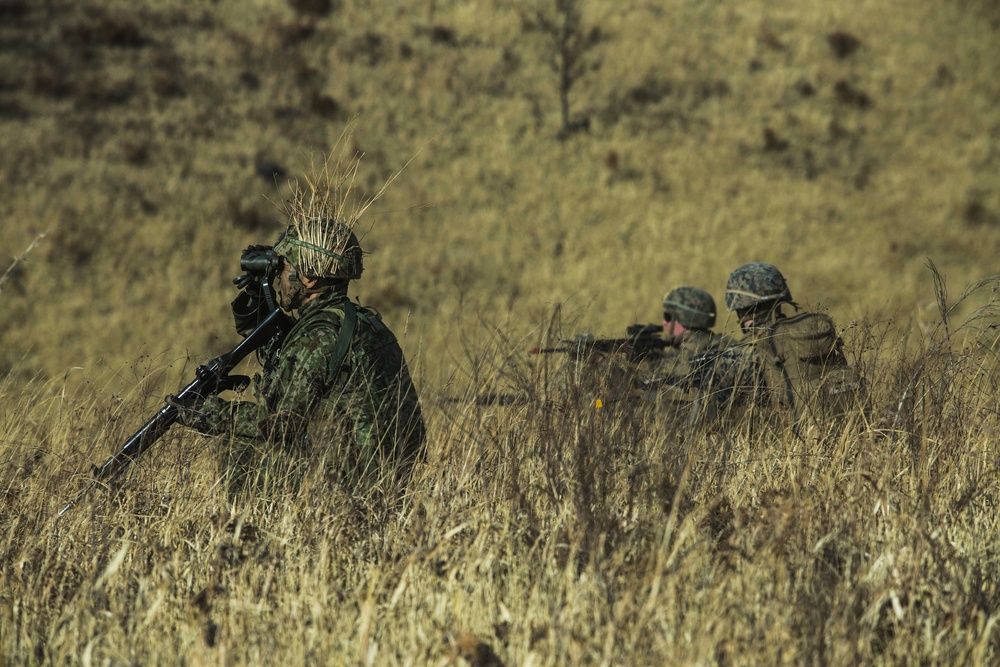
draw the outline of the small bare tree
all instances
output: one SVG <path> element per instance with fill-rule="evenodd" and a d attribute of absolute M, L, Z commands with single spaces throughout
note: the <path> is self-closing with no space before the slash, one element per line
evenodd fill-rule
<path fill-rule="evenodd" d="M 603 39 L 599 27 L 587 28 L 583 23 L 579 0 L 552 0 L 553 4 L 551 8 L 539 8 L 534 15 L 536 27 L 549 37 L 551 50 L 549 64 L 557 76 L 561 115 L 561 126 L 557 136 L 561 141 L 575 132 L 589 128 L 589 116 L 575 119 L 571 117 L 569 96 L 571 90 L 578 80 L 588 72 L 600 68 L 600 62 L 589 52 Z"/>

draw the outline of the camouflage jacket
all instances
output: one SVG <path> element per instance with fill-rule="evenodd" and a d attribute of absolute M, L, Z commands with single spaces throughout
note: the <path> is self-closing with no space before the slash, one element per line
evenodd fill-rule
<path fill-rule="evenodd" d="M 659 377 L 666 378 L 683 378 L 689 375 L 697 366 L 697 359 L 707 354 L 730 347 L 735 343 L 727 336 L 707 330 L 690 330 L 682 337 L 676 346 L 666 348 L 661 353 L 649 357 L 650 373 L 653 378 Z"/>
<path fill-rule="evenodd" d="M 678 344 L 648 357 L 641 386 L 645 386 L 659 394 L 659 398 L 686 403 L 695 399 L 703 389 L 702 384 L 703 358 L 712 357 L 735 343 L 727 336 L 707 330 L 691 330 L 680 339 Z"/>
<path fill-rule="evenodd" d="M 694 360 L 697 368 L 693 373 L 695 383 L 699 391 L 711 397 L 716 405 L 730 408 L 735 406 L 759 403 L 764 386 L 758 350 L 752 339 L 746 338 L 738 342 L 727 339 L 731 344 L 708 351 Z"/>
<path fill-rule="evenodd" d="M 422 453 L 425 431 L 419 401 L 398 341 L 376 311 L 351 304 L 345 294 L 332 292 L 321 295 L 304 305 L 294 326 L 280 343 L 264 347 L 257 353 L 264 369 L 254 379 L 255 401 L 228 401 L 217 396 L 209 397 L 198 411 L 181 417 L 181 422 L 206 434 L 228 435 L 235 446 L 242 443 L 253 446 L 258 454 L 276 449 L 295 455 L 311 452 L 342 458 L 345 454 L 364 469 L 391 459 L 409 461 Z M 336 360 L 335 348 L 343 330 L 348 309 L 356 312 L 356 328 L 342 361 Z M 241 465 L 251 464 L 243 455 Z"/>

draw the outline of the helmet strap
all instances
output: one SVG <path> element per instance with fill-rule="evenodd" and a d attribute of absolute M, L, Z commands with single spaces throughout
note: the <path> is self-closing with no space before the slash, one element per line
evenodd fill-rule
<path fill-rule="evenodd" d="M 291 304 L 296 304 L 294 308 L 301 306 L 308 296 L 330 292 L 337 292 L 347 294 L 349 279 L 336 279 L 318 278 L 316 284 L 312 287 L 307 287 L 300 278 L 301 274 L 296 267 L 291 267 L 288 278 Z"/>

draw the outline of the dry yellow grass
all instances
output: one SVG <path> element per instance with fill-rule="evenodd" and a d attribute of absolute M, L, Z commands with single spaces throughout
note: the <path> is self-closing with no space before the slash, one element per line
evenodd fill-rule
<path fill-rule="evenodd" d="M 332 662 L 336 664 L 458 664 L 494 655 L 505 664 L 726 664 L 991 663 L 997 661 L 996 390 L 989 316 L 944 341 L 929 258 L 948 279 L 952 303 L 965 285 L 995 274 L 1000 239 L 998 9 L 988 1 L 882 0 L 581 3 L 584 25 L 599 29 L 596 63 L 571 90 L 572 113 L 590 119 L 590 130 L 558 141 L 559 105 L 546 39 L 532 21 L 534 2 L 430 2 L 410 6 L 360 2 L 304 0 L 190 2 L 7 0 L 0 7 L 0 198 L 0 269 L 46 234 L 2 282 L 0 414 L 0 653 L 11 662 L 149 663 Z M 274 240 L 291 179 L 330 151 L 353 118 L 362 197 L 414 158 L 365 218 L 366 273 L 356 290 L 399 333 L 427 404 L 432 456 L 401 506 L 386 509 L 324 490 L 227 504 L 198 437 L 173 432 L 112 498 L 100 492 L 57 525 L 52 515 L 103 459 L 201 362 L 235 343 L 228 307 L 242 247 Z M 541 339 L 558 305 L 564 335 L 585 331 L 617 337 L 631 321 L 656 321 L 663 292 L 681 283 L 704 286 L 720 301 L 729 270 L 756 259 L 780 265 L 798 301 L 830 311 L 874 388 L 868 419 L 810 444 L 747 424 L 689 432 L 647 406 L 585 410 L 589 395 L 551 402 L 540 367 L 526 365 L 525 351 Z M 530 389 L 538 398 L 518 407 L 484 409 L 441 401 L 472 387 L 482 390 Z M 989 283 L 957 307 L 954 322 L 992 301 Z"/>
<path fill-rule="evenodd" d="M 613 400 L 594 410 L 602 384 L 552 386 L 561 357 L 526 365 L 501 337 L 476 349 L 465 364 L 481 391 L 517 392 L 528 398 L 517 405 L 480 407 L 425 393 L 430 421 L 429 461 L 417 469 L 404 500 L 389 506 L 318 482 L 227 502 L 203 438 L 175 430 L 111 494 L 97 492 L 57 520 L 66 493 L 87 481 L 77 472 L 102 455 L 102 442 L 120 442 L 141 417 L 136 396 L 109 407 L 99 391 L 67 396 L 44 384 L 4 392 L 0 421 L 4 434 L 0 649 L 17 662 L 148 663 L 521 664 L 993 664 L 998 653 L 997 485 L 995 332 L 988 328 L 955 353 L 941 332 L 926 351 L 900 359 L 894 352 L 900 331 L 864 332 L 869 354 L 858 360 L 872 393 L 844 425 L 800 436 L 763 416 L 691 427 L 655 403 Z"/>

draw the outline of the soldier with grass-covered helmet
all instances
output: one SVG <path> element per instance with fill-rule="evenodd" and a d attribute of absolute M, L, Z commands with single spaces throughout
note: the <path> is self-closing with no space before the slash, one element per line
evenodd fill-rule
<path fill-rule="evenodd" d="M 256 401 L 226 400 L 213 395 L 200 404 L 179 406 L 181 423 L 208 434 L 230 436 L 222 440 L 222 457 L 234 491 L 253 483 L 292 476 L 295 480 L 314 462 L 322 462 L 337 480 L 368 485 L 386 478 L 405 479 L 413 462 L 423 454 L 424 424 L 416 391 L 398 341 L 377 311 L 349 301 L 348 283 L 361 277 L 364 268 L 362 247 L 352 227 L 330 217 L 305 215 L 294 218 L 273 246 L 274 291 L 278 304 L 292 318 L 287 335 L 258 351 L 263 370 L 254 378 Z"/>

